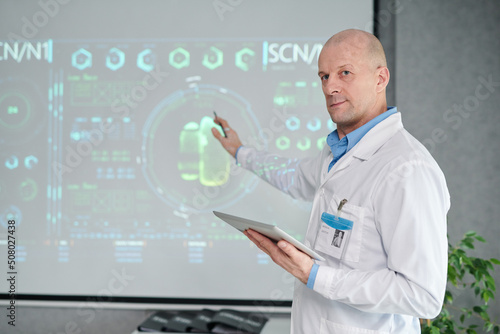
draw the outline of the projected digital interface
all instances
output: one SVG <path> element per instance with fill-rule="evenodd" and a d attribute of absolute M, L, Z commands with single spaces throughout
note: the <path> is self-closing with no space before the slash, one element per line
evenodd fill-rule
<path fill-rule="evenodd" d="M 124 265 L 132 272 L 156 267 L 176 268 L 181 266 L 195 277 L 205 270 L 251 270 L 257 266 L 269 266 L 268 273 L 281 279 L 280 271 L 240 233 L 214 216 L 211 211 L 217 210 L 271 223 L 277 223 L 295 237 L 303 239 L 310 209 L 309 204 L 293 200 L 273 189 L 251 173 L 238 167 L 212 136 L 213 112 L 228 120 L 246 145 L 292 157 L 314 156 L 324 146 L 326 135 L 335 128 L 325 110 L 320 81 L 317 77 L 317 59 L 324 39 L 312 37 L 299 39 L 274 39 L 108 40 L 74 40 L 5 41 L 0 44 L 0 138 L 2 164 L 0 222 L 5 233 L 8 219 L 15 219 L 21 237 L 17 247 L 17 262 L 41 264 L 26 267 L 20 279 L 19 293 L 50 292 L 53 288 L 30 282 L 25 292 L 21 281 L 32 275 L 40 276 L 51 275 L 51 271 L 41 270 L 48 267 L 64 272 L 59 287 L 83 274 L 82 263 L 90 263 L 97 270 Z M 186 295 L 170 287 L 161 287 L 167 296 Z M 187 293 L 195 295 L 211 284 L 205 281 Z M 177 271 L 169 270 L 169 275 L 183 277 Z"/>

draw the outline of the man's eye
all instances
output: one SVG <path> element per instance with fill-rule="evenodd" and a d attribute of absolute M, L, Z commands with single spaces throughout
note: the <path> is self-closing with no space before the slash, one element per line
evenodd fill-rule
<path fill-rule="evenodd" d="M 319 78 L 323 81 L 328 80 L 329 76 L 328 74 L 322 76 Z"/>
<path fill-rule="evenodd" d="M 340 73 L 344 76 L 345 76 L 349 75 L 351 72 L 346 70 L 345 70 Z"/>

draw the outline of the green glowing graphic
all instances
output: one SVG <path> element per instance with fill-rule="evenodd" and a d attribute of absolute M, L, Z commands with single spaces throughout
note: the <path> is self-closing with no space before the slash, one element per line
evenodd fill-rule
<path fill-rule="evenodd" d="M 215 47 L 212 46 L 209 53 L 205 54 L 202 62 L 203 66 L 207 67 L 208 69 L 212 70 L 222 65 L 223 63 L 223 52 Z"/>
<path fill-rule="evenodd" d="M 116 102 L 116 100 L 122 101 L 123 96 L 129 96 L 134 89 L 143 84 L 143 82 L 137 81 L 103 81 L 105 80 L 97 81 L 88 76 L 84 76 L 83 80 L 79 82 L 71 82 L 70 87 L 71 92 L 70 99 L 71 105 L 81 107 L 86 106 L 91 107 L 104 106 L 108 107 Z M 124 105 L 126 106 L 125 102 L 121 102 L 115 107 L 119 109 Z"/>
<path fill-rule="evenodd" d="M 322 150 L 326 142 L 326 137 L 322 137 L 317 140 L 317 148 L 320 150 Z"/>
<path fill-rule="evenodd" d="M 22 200 L 26 202 L 29 201 L 33 200 L 36 196 L 38 192 L 38 187 L 36 183 L 33 179 L 28 178 L 22 182 L 19 187 L 19 193 Z"/>
<path fill-rule="evenodd" d="M 297 148 L 302 151 L 306 151 L 306 150 L 310 149 L 311 145 L 311 141 L 308 137 L 304 137 L 302 141 L 301 139 L 297 144 Z"/>
<path fill-rule="evenodd" d="M 226 183 L 229 177 L 230 163 L 229 155 L 222 151 L 217 146 L 211 132 L 211 128 L 214 127 L 213 118 L 206 116 L 202 118 L 200 130 L 203 148 L 201 153 L 200 166 L 200 181 L 203 186 L 218 186 Z"/>
<path fill-rule="evenodd" d="M 179 143 L 180 141 L 180 152 L 183 158 L 177 165 L 178 169 L 181 173 L 181 178 L 186 181 L 193 181 L 198 179 L 201 184 L 205 186 L 218 186 L 226 183 L 229 177 L 230 160 L 228 154 L 222 154 L 218 147 L 211 142 L 213 140 L 211 130 L 214 125 L 212 117 L 204 116 L 199 124 L 195 122 L 190 122 L 186 124 L 180 134 Z M 219 131 L 222 136 L 222 130 Z"/>
<path fill-rule="evenodd" d="M 235 65 L 244 71 L 248 71 L 249 69 L 248 63 L 246 62 L 246 58 L 250 58 L 254 56 L 255 52 L 252 50 L 248 48 L 244 48 L 236 53 L 235 58 Z"/>
<path fill-rule="evenodd" d="M 236 202 L 251 193 L 258 184 L 258 177 L 249 173 L 232 173 L 232 159 L 212 135 L 212 128 L 222 131 L 213 121 L 213 109 L 223 117 L 229 117 L 234 127 L 247 129 L 256 138 L 260 128 L 248 102 L 231 90 L 213 85 L 206 85 L 201 83 L 186 90 L 175 92 L 161 101 L 151 112 L 142 131 L 143 137 L 142 152 L 143 174 L 155 196 L 169 206 L 188 212 L 210 212 L 217 207 L 221 208 Z M 174 145 L 174 153 L 168 145 Z"/>
<path fill-rule="evenodd" d="M 0 97 L 0 126 L 11 129 L 15 129 L 19 128 L 23 126 L 30 120 L 32 111 L 31 108 L 31 104 L 27 98 L 22 94 L 15 92 L 9 92 L 4 95 Z"/>
<path fill-rule="evenodd" d="M 169 53 L 169 62 L 171 66 L 178 69 L 189 66 L 190 62 L 190 55 L 188 51 L 180 47 L 179 47 Z"/>
<path fill-rule="evenodd" d="M 289 148 L 290 146 L 290 140 L 289 138 L 285 136 L 282 136 L 276 139 L 276 147 L 281 150 L 285 150 Z"/>
<path fill-rule="evenodd" d="M 322 90 L 317 88 L 317 84 L 313 85 L 305 81 L 296 81 L 294 82 L 284 81 L 279 83 L 274 94 L 274 105 L 281 106 L 285 105 L 291 107 L 310 107 L 311 103 L 322 105 L 324 100 L 322 93 Z"/>
<path fill-rule="evenodd" d="M 180 151 L 183 157 L 181 161 L 178 162 L 178 168 L 181 173 L 181 178 L 187 181 L 197 180 L 199 177 L 199 168 L 200 160 L 201 142 L 198 122 L 189 122 L 184 127 L 180 135 L 179 141 L 180 143 Z"/>

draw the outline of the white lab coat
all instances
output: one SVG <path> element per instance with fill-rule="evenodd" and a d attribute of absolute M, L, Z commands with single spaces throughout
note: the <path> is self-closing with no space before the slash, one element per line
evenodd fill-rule
<path fill-rule="evenodd" d="M 272 185 L 294 197 L 314 201 L 304 244 L 314 248 L 318 231 L 322 223 L 320 216 L 324 211 L 336 215 L 339 202 L 344 198 L 348 200 L 342 210 L 341 216 L 354 222 L 344 260 L 340 264 L 338 253 L 330 254 L 322 253 L 327 261 L 316 261 L 319 267 L 313 290 L 297 280 L 295 287 L 292 311 L 292 333 L 297 334 L 420 333 L 418 318 L 434 318 L 441 310 L 447 279 L 447 230 L 446 215 L 451 204 L 444 176 L 438 165 L 425 148 L 402 127 L 401 114 L 397 111 L 372 129 L 328 171 L 328 166 L 332 159 L 332 154 L 327 144 L 316 158 L 297 160 L 282 158 L 242 146 L 238 154 L 238 162 L 245 168 L 255 172 Z"/>

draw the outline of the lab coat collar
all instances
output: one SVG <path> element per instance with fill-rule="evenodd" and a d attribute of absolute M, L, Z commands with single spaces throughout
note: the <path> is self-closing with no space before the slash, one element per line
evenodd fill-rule
<path fill-rule="evenodd" d="M 403 128 L 400 111 L 395 113 L 373 127 L 359 142 L 336 163 L 329 172 L 327 171 L 328 165 L 322 167 L 326 168 L 326 169 L 323 175 L 327 175 L 326 176 L 322 183 L 326 182 L 329 179 L 334 176 L 340 171 L 348 167 L 352 163 L 353 159 L 368 160 L 383 144 Z"/>
<path fill-rule="evenodd" d="M 362 160 L 368 160 L 379 148 L 399 131 L 403 129 L 403 126 L 400 112 L 397 112 L 372 128 L 360 141 L 352 150 L 352 156 Z"/>

